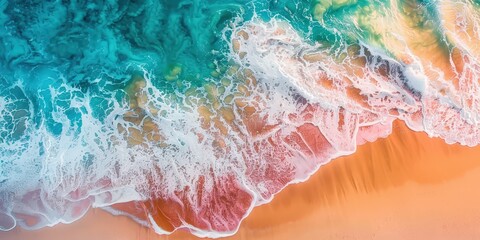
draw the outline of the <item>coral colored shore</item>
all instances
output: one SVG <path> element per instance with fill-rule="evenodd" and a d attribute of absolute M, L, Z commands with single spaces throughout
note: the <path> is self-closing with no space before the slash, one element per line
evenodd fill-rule
<path fill-rule="evenodd" d="M 480 147 L 473 148 L 457 145 L 448 145 L 438 138 L 430 138 L 424 133 L 411 132 L 403 123 L 397 121 L 394 125 L 393 133 L 387 138 L 360 146 L 355 154 L 337 159 L 324 166 L 305 183 L 289 186 L 277 195 L 271 203 L 255 208 L 251 214 L 242 224 L 237 234 L 228 239 L 309 239 L 315 238 L 328 239 L 473 239 L 480 238 L 480 209 L 477 205 L 480 201 L 480 192 L 477 187 L 480 180 Z M 91 210 L 86 217 L 70 225 L 61 225 L 36 231 L 26 231 L 18 228 L 10 232 L 0 233 L 0 239 L 12 240 L 19 239 L 25 240 L 60 239 L 97 239 L 138 240 L 151 239 L 198 239 L 185 232 L 178 231 L 169 236 L 158 236 L 152 231 L 142 227 L 125 217 L 114 217 L 100 210 Z"/>

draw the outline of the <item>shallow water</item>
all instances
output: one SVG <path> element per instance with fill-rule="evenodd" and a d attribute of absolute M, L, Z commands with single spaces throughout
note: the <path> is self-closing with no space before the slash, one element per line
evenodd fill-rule
<path fill-rule="evenodd" d="M 402 119 L 411 129 L 442 138 L 447 142 L 473 146 L 479 143 L 480 100 L 476 93 L 479 86 L 478 3 L 468 1 L 296 1 L 71 1 L 0 1 L 0 21 L 3 25 L 0 66 L 0 229 L 7 231 L 18 225 L 29 230 L 77 220 L 93 207 L 128 216 L 163 235 L 184 227 L 197 236 L 221 236 L 233 234 L 254 206 L 266 203 L 288 184 L 305 180 L 322 165 L 339 156 L 353 153 L 358 145 L 388 136 L 394 119 Z"/>

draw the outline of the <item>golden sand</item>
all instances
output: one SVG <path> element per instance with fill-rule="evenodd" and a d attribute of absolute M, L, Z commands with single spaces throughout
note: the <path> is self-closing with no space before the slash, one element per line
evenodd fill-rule
<path fill-rule="evenodd" d="M 242 224 L 238 233 L 229 239 L 390 239 L 480 239 L 480 193 L 477 186 L 480 181 L 480 147 L 473 148 L 457 145 L 447 145 L 440 139 L 430 138 L 424 133 L 413 132 L 397 121 L 394 126 L 393 134 L 386 138 L 360 146 L 355 154 L 337 159 L 324 166 L 306 182 L 289 186 L 276 196 L 271 203 L 255 208 L 251 214 Z M 100 210 L 92 210 L 82 219 L 70 225 L 61 225 L 36 231 L 27 231 L 17 228 L 13 231 L 0 234 L 0 239 L 44 240 L 67 239 L 73 240 L 80 239 L 98 240 L 109 239 L 121 240 L 148 239 L 198 239 L 185 232 L 177 232 L 170 236 L 157 236 L 152 231 L 142 227 L 125 217 L 114 217 Z"/>

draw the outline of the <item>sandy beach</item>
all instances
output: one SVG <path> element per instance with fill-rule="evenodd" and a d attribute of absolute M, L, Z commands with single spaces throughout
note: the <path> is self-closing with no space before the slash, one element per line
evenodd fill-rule
<path fill-rule="evenodd" d="M 442 139 L 430 138 L 425 134 L 411 131 L 403 123 L 395 121 L 393 132 L 388 138 L 360 146 L 355 154 L 337 159 L 322 167 L 306 182 L 289 186 L 277 195 L 271 203 L 258 207 L 245 219 L 236 235 L 227 239 L 412 239 L 480 239 L 480 209 L 477 205 L 480 201 L 480 192 L 477 187 L 480 182 L 480 147 L 471 148 L 458 145 L 447 145 Z M 115 217 L 101 210 L 95 209 L 89 212 L 86 217 L 72 224 L 57 226 L 36 231 L 27 231 L 17 228 L 12 231 L 0 234 L 1 240 L 52 240 L 59 239 L 82 240 L 87 239 L 94 240 L 113 239 L 117 240 L 150 239 L 198 239 L 185 232 L 178 231 L 169 236 L 157 236 L 153 231 L 142 227 L 125 217 Z"/>

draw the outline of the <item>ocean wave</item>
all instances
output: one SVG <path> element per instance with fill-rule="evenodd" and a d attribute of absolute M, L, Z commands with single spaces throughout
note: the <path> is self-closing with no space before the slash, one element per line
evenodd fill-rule
<path fill-rule="evenodd" d="M 460 2 L 389 1 L 384 3 L 362 1 L 296 2 L 249 3 L 229 2 L 207 4 L 191 1 L 106 4 L 72 1 L 68 6 L 58 3 L 18 4 L 0 0 L 1 21 L 7 31 L 2 33 L 3 48 L 0 83 L 0 229 L 6 232 L 18 225 L 29 230 L 78 220 L 92 207 L 127 216 L 161 234 L 167 234 L 179 229 L 187 229 L 197 236 L 219 237 L 233 234 L 255 206 L 267 203 L 288 184 L 304 181 L 322 165 L 337 157 L 355 152 L 357 146 L 390 135 L 394 120 L 404 121 L 413 131 L 424 131 L 433 137 L 441 137 L 447 142 L 473 146 L 479 143 L 478 52 L 478 6 L 470 1 Z"/>

